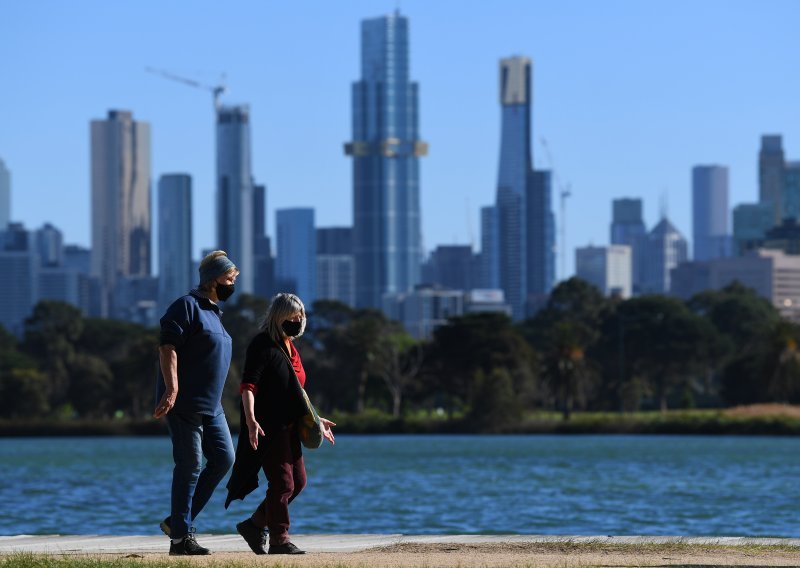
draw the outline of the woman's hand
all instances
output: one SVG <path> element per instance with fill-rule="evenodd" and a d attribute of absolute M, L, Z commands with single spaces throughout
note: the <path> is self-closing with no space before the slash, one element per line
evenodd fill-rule
<path fill-rule="evenodd" d="M 249 439 L 251 446 L 256 451 L 258 447 L 258 436 L 265 436 L 264 432 L 259 423 L 254 419 L 252 420 L 248 420 L 247 423 L 249 434 Z"/>
<path fill-rule="evenodd" d="M 322 428 L 322 432 L 325 439 L 327 439 L 333 446 L 335 443 L 335 439 L 332 431 L 332 427 L 337 425 L 335 423 L 327 419 L 320 417 L 320 421 Z"/>

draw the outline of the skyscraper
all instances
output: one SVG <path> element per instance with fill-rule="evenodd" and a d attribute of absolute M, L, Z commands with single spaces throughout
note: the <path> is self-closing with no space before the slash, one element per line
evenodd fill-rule
<path fill-rule="evenodd" d="M 353 240 L 356 268 L 356 306 L 381 308 L 383 293 L 403 293 L 419 282 L 422 257 L 420 215 L 419 158 L 427 153 L 427 145 L 420 140 L 418 130 L 418 85 L 410 80 L 409 61 L 409 30 L 408 19 L 396 13 L 389 16 L 361 21 L 361 79 L 352 85 L 352 141 L 345 145 L 345 153 L 353 158 Z"/>
<path fill-rule="evenodd" d="M 646 294 L 667 294 L 671 288 L 671 270 L 688 259 L 688 242 L 667 218 L 663 218 L 647 235 L 643 249 L 642 265 L 643 273 L 642 292 Z"/>
<path fill-rule="evenodd" d="M 221 106 L 217 113 L 217 244 L 220 249 L 225 250 L 240 271 L 240 275 L 237 279 L 237 285 L 243 292 L 252 293 L 255 274 L 253 259 L 253 191 L 249 115 L 249 106 Z"/>
<path fill-rule="evenodd" d="M 787 161 L 784 166 L 783 189 L 783 218 L 796 219 L 800 218 L 800 161 Z"/>
<path fill-rule="evenodd" d="M 481 208 L 481 242 L 479 287 L 486 289 L 500 289 L 499 264 L 499 244 L 497 214 L 497 208 L 494 206 L 486 206 Z"/>
<path fill-rule="evenodd" d="M 731 240 L 728 225 L 728 168 L 723 166 L 711 165 L 707 166 L 695 166 L 692 171 L 693 235 L 693 260 L 702 261 L 730 256 Z"/>
<path fill-rule="evenodd" d="M 354 271 L 355 272 L 352 241 L 352 228 L 348 227 L 317 228 L 317 254 L 316 258 L 317 274 L 317 299 L 338 300 L 352 307 L 355 303 Z"/>
<path fill-rule="evenodd" d="M 291 292 L 297 294 L 309 310 L 317 297 L 316 290 L 316 243 L 317 237 L 315 229 L 314 208 L 292 208 L 276 210 L 276 247 L 277 251 L 275 277 L 277 285 L 282 292 Z"/>
<path fill-rule="evenodd" d="M 630 298 L 632 292 L 631 251 L 630 245 L 611 245 L 607 247 L 598 247 L 590 246 L 577 248 L 575 252 L 576 276 L 590 283 L 599 289 L 605 295 L 615 294 L 624 299 Z"/>
<path fill-rule="evenodd" d="M 145 276 L 150 275 L 151 249 L 150 157 L 150 127 L 148 123 L 134 121 L 130 111 L 109 110 L 107 120 L 95 120 L 91 122 L 92 254 L 92 274 L 100 278 L 108 304 L 113 311 L 114 307 L 110 300 L 119 278 Z"/>
<path fill-rule="evenodd" d="M 499 259 L 492 263 L 497 269 L 498 282 L 512 308 L 514 319 L 520 319 L 526 315 L 526 306 L 531 297 L 540 297 L 548 293 L 553 283 L 555 267 L 554 244 L 554 221 L 550 203 L 551 185 L 550 171 L 533 171 L 531 141 L 531 60 L 524 57 L 514 57 L 500 60 L 501 143 L 494 219 L 497 239 L 495 249 Z"/>
<path fill-rule="evenodd" d="M 783 188 L 784 152 L 782 146 L 782 137 L 778 135 L 764 135 L 761 139 L 761 146 L 759 154 L 759 202 L 764 203 L 771 203 L 773 210 L 773 225 L 779 225 L 784 218 Z"/>
<path fill-rule="evenodd" d="M 642 213 L 642 200 L 637 198 L 620 198 L 612 201 L 612 222 L 610 230 L 610 240 L 612 245 L 626 245 L 631 247 L 631 254 L 632 290 L 634 294 L 641 292 L 643 282 L 642 265 L 642 252 L 647 232 Z"/>
<path fill-rule="evenodd" d="M 10 222 L 11 208 L 11 177 L 10 172 L 6 167 L 2 159 L 0 159 L 0 231 L 5 231 Z"/>
<path fill-rule="evenodd" d="M 158 311 L 162 312 L 173 301 L 182 295 L 186 294 L 195 282 L 192 259 L 192 180 L 188 174 L 165 174 L 160 177 L 158 184 L 158 240 L 159 244 L 158 265 Z"/>
<path fill-rule="evenodd" d="M 265 185 L 253 185 L 253 261 L 255 269 L 253 293 L 264 298 L 269 298 L 275 293 L 274 280 L 274 262 L 271 251 L 271 242 L 266 233 L 267 226 L 266 221 L 267 190 Z"/>
<path fill-rule="evenodd" d="M 733 211 L 733 229 L 734 255 L 741 256 L 747 251 L 757 248 L 762 244 L 768 230 L 773 227 L 774 215 L 772 203 L 753 203 L 751 204 L 738 204 Z"/>

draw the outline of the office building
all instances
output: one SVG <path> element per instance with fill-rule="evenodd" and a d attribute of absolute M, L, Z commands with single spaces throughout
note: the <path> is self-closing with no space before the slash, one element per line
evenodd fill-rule
<path fill-rule="evenodd" d="M 134 121 L 130 111 L 110 110 L 106 120 L 92 120 L 91 125 L 91 156 L 92 274 L 100 279 L 109 306 L 114 312 L 113 291 L 120 277 L 141 277 L 150 275 L 151 251 L 150 155 L 150 127 L 148 123 Z"/>
<path fill-rule="evenodd" d="M 420 266 L 422 262 L 419 159 L 427 153 L 427 145 L 420 139 L 418 121 L 418 85 L 410 79 L 409 52 L 409 21 L 397 12 L 389 16 L 365 20 L 361 24 L 361 79 L 352 85 L 352 140 L 345 145 L 345 153 L 353 158 L 353 242 L 356 270 L 356 306 L 381 308 L 383 293 L 395 294 L 410 291 L 420 281 Z"/>
<path fill-rule="evenodd" d="M 280 292 L 289 292 L 297 294 L 310 312 L 317 295 L 316 290 L 316 237 L 314 208 L 292 208 L 276 210 L 276 249 L 275 280 Z"/>
<path fill-rule="evenodd" d="M 6 230 L 11 220 L 11 174 L 2 159 L 0 159 L 0 231 Z"/>
<path fill-rule="evenodd" d="M 783 186 L 783 213 L 784 219 L 796 219 L 800 218 L 800 161 L 790 161 L 785 163 L 784 169 Z"/>
<path fill-rule="evenodd" d="M 664 294 L 670 291 L 671 270 L 683 262 L 688 261 L 688 242 L 667 218 L 663 218 L 647 235 L 642 249 L 643 259 L 642 267 L 643 271 L 642 294 Z"/>
<path fill-rule="evenodd" d="M 241 272 L 237 280 L 237 287 L 241 292 L 254 293 L 253 240 L 253 188 L 251 158 L 250 112 L 247 105 L 240 106 L 221 106 L 217 111 L 216 165 L 217 173 L 217 242 L 218 248 L 225 251 Z"/>
<path fill-rule="evenodd" d="M 500 257 L 497 216 L 497 210 L 495 206 L 486 206 L 481 208 L 481 251 L 479 255 L 479 264 L 480 268 L 478 286 L 484 289 L 500 289 L 499 261 Z"/>
<path fill-rule="evenodd" d="M 552 286 L 555 268 L 554 245 L 554 221 L 550 204 L 551 184 L 550 172 L 534 172 L 532 165 L 531 130 L 532 111 L 531 61 L 523 56 L 501 59 L 499 70 L 501 117 L 501 143 L 496 198 L 494 213 L 488 213 L 481 224 L 491 231 L 489 246 L 490 255 L 497 254 L 496 260 L 490 258 L 488 263 L 490 278 L 492 269 L 497 269 L 498 283 L 513 311 L 515 320 L 523 318 L 531 298 L 546 295 Z"/>
<path fill-rule="evenodd" d="M 472 247 L 468 245 L 440 245 L 430 255 L 431 278 L 429 283 L 445 288 L 464 291 L 478 287 L 477 282 L 473 282 L 474 264 Z"/>
<path fill-rule="evenodd" d="M 632 262 L 631 247 L 626 245 L 611 245 L 607 247 L 586 246 L 576 249 L 576 276 L 592 284 L 605 295 L 611 295 L 626 299 L 632 296 Z"/>
<path fill-rule="evenodd" d="M 5 293 L 0 294 L 0 324 L 8 331 L 20 337 L 22 336 L 24 321 L 30 315 L 35 304 L 38 300 L 38 290 L 39 256 L 36 249 L 34 235 L 19 223 L 10 223 L 5 231 L 0 231 L 0 263 L 4 268 L 4 275 L 15 285 L 6 287 Z"/>
<path fill-rule="evenodd" d="M 731 240 L 728 227 L 728 168 L 723 166 L 710 165 L 706 166 L 695 166 L 692 171 L 693 260 L 701 261 L 730 256 Z"/>
<path fill-rule="evenodd" d="M 351 227 L 317 228 L 317 298 L 321 300 L 331 300 L 341 302 L 351 307 L 355 307 L 355 264 L 352 239 L 353 232 Z"/>
<path fill-rule="evenodd" d="M 274 280 L 274 261 L 271 248 L 271 241 L 267 233 L 266 215 L 267 205 L 267 193 L 266 186 L 256 184 L 253 188 L 253 261 L 255 266 L 254 285 L 254 294 L 263 298 L 269 299 L 276 292 Z"/>
<path fill-rule="evenodd" d="M 698 293 L 708 290 L 718 290 L 734 282 L 738 282 L 746 287 L 751 288 L 761 297 L 767 299 L 783 316 L 796 322 L 800 321 L 800 256 L 787 254 L 778 250 L 755 249 L 747 252 L 744 256 L 700 262 L 689 262 L 681 264 L 672 271 L 672 294 L 683 299 L 688 299 Z"/>
<path fill-rule="evenodd" d="M 747 251 L 760 247 L 768 230 L 774 225 L 774 211 L 771 203 L 753 203 L 751 204 L 738 204 L 733 211 L 733 256 L 742 256 Z"/>
<path fill-rule="evenodd" d="M 647 233 L 642 211 L 642 200 L 637 198 L 619 198 L 612 201 L 612 221 L 610 229 L 610 241 L 612 245 L 625 245 L 631 248 L 632 293 L 637 294 L 641 292 L 643 279 L 642 268 L 642 252 Z"/>
<path fill-rule="evenodd" d="M 163 312 L 175 299 L 188 293 L 191 288 L 198 283 L 197 273 L 193 273 L 192 252 L 192 178 L 187 174 L 163 174 L 158 181 L 158 268 L 158 278 L 157 309 Z"/>
<path fill-rule="evenodd" d="M 410 335 L 416 339 L 429 339 L 437 327 L 448 323 L 449 318 L 464 315 L 464 292 L 460 290 L 452 290 L 423 285 L 416 287 L 413 291 L 401 294 L 385 294 L 383 301 L 383 310 L 390 319 L 399 321 Z"/>
<path fill-rule="evenodd" d="M 773 225 L 779 225 L 784 217 L 783 189 L 784 181 L 784 170 L 785 162 L 781 135 L 763 135 L 761 139 L 761 147 L 759 153 L 759 203 L 771 204 L 773 211 Z"/>

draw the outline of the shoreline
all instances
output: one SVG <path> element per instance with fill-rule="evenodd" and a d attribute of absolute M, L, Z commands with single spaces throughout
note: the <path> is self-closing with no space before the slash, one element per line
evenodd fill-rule
<path fill-rule="evenodd" d="M 77 568 L 85 566 L 152 567 L 204 565 L 236 567 L 263 566 L 265 560 L 273 567 L 335 567 L 526 566 L 566 567 L 577 566 L 649 566 L 684 565 L 800 566 L 800 539 L 782 538 L 610 536 L 473 535 L 294 535 L 293 541 L 309 553 L 301 556 L 254 556 L 239 535 L 198 535 L 198 540 L 213 551 L 210 556 L 186 558 L 167 556 L 167 539 L 162 536 L 0 536 L 0 565 L 14 568 L 45 567 Z"/>

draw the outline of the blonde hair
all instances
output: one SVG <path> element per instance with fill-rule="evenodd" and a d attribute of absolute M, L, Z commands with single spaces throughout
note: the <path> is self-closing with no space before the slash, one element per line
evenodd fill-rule
<path fill-rule="evenodd" d="M 298 296 L 290 293 L 278 293 L 272 299 L 269 307 L 260 326 L 260 330 L 267 333 L 275 343 L 280 346 L 286 336 L 282 329 L 282 323 L 297 312 L 300 312 L 302 319 L 300 332 L 296 337 L 301 336 L 305 330 L 306 322 L 306 314 L 304 305 Z"/>
<path fill-rule="evenodd" d="M 206 255 L 199 265 L 199 271 L 201 275 L 200 282 L 198 286 L 199 289 L 208 292 L 212 290 L 216 278 L 212 278 L 204 280 L 202 275 L 206 267 L 221 257 L 226 257 L 225 260 L 229 261 L 226 251 L 221 250 L 215 250 Z M 241 272 L 230 261 L 231 268 L 223 274 L 235 273 L 236 276 Z"/>

